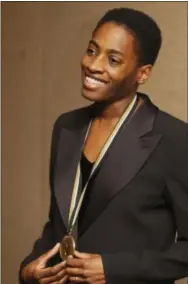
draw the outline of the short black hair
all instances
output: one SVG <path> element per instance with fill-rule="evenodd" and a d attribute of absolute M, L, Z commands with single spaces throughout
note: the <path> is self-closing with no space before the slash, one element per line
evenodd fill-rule
<path fill-rule="evenodd" d="M 116 8 L 106 12 L 104 16 L 100 19 L 95 28 L 93 34 L 100 27 L 104 24 L 108 22 L 114 22 L 122 26 L 127 30 L 132 33 L 135 39 L 139 49 L 139 61 L 141 65 L 151 64 L 154 65 L 158 55 L 161 45 L 162 41 L 161 30 L 153 19 L 149 16 L 143 12 L 128 8 Z"/>

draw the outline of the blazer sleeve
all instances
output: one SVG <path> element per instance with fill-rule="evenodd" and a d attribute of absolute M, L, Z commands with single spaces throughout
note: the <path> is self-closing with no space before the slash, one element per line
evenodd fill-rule
<path fill-rule="evenodd" d="M 175 243 L 166 251 L 158 251 L 146 250 L 141 253 L 136 254 L 136 253 L 125 252 L 114 254 L 102 254 L 102 258 L 104 267 L 105 275 L 108 283 L 110 284 L 119 279 L 150 280 L 168 280 L 172 279 L 175 280 L 188 276 L 188 136 L 187 125 L 184 129 L 184 133 L 180 136 L 176 138 L 176 143 L 171 142 L 171 146 L 169 146 L 167 150 L 168 154 L 168 174 L 166 180 L 166 195 L 173 211 L 172 211 L 175 219 L 177 230 L 177 238 Z"/>
<path fill-rule="evenodd" d="M 28 264 L 49 250 L 56 244 L 56 240 L 54 235 L 53 222 L 53 218 L 54 206 L 56 206 L 55 199 L 54 201 L 53 189 L 54 169 L 56 161 L 57 150 L 57 146 L 59 139 L 61 128 L 61 120 L 62 122 L 61 115 L 56 121 L 53 128 L 52 137 L 51 147 L 50 164 L 50 172 L 49 174 L 50 178 L 51 198 L 50 202 L 49 219 L 45 225 L 44 227 L 40 238 L 36 240 L 33 246 L 32 252 L 23 260 L 20 266 L 19 273 L 19 283 L 21 284 L 25 284 L 25 283 L 21 278 L 21 273 L 23 268 Z"/>
<path fill-rule="evenodd" d="M 20 284 L 24 284 L 25 283 L 21 278 L 21 273 L 23 268 L 28 264 L 52 248 L 55 244 L 56 243 L 55 240 L 53 232 L 53 222 L 51 216 L 52 209 L 51 208 L 53 207 L 52 202 L 53 204 L 53 196 L 51 199 L 51 203 L 49 217 L 49 220 L 45 225 L 43 229 L 41 237 L 35 241 L 32 251 L 22 262 L 20 266 L 19 275 Z"/>

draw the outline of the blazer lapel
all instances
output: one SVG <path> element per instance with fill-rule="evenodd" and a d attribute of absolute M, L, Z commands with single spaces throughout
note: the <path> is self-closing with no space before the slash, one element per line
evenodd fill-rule
<path fill-rule="evenodd" d="M 79 120 L 77 116 L 77 125 L 72 128 L 70 127 L 66 127 L 62 128 L 59 141 L 57 152 L 58 153 L 56 166 L 55 173 L 55 185 L 54 189 L 57 202 L 58 206 L 66 228 L 68 227 L 68 216 L 72 194 L 77 168 L 78 163 L 80 159 L 83 146 L 90 120 L 90 117 L 86 115 L 86 117 L 79 116 Z"/>
<path fill-rule="evenodd" d="M 144 165 L 148 158 L 159 142 L 161 138 L 161 134 L 152 134 L 153 126 L 158 109 L 150 101 L 147 97 L 142 95 L 144 98 L 145 102 L 132 118 L 130 122 L 124 124 L 110 147 L 96 173 L 91 180 L 87 190 L 90 191 L 90 197 L 87 203 L 81 226 L 79 229 L 79 236 L 83 233 L 101 213 L 112 199 L 117 195 L 119 191 L 127 185 Z"/>

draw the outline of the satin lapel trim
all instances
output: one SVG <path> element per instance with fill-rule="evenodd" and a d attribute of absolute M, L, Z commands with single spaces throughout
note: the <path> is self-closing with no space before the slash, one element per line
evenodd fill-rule
<path fill-rule="evenodd" d="M 79 235 L 82 235 L 86 230 L 102 212 L 112 199 L 119 193 L 121 189 L 128 185 L 143 166 L 161 139 L 162 135 L 158 134 L 150 135 L 148 132 L 152 131 L 155 116 L 155 112 L 147 113 L 141 128 L 137 128 L 139 124 L 140 113 L 134 122 L 133 120 L 130 124 L 124 125 L 120 132 L 101 163 L 98 171 L 89 184 L 88 189 L 90 192 L 90 197 L 86 206 L 84 217 L 85 217 L 82 221 L 81 227 L 79 229 Z M 145 134 L 148 133 L 148 136 Z"/>
<path fill-rule="evenodd" d="M 70 130 L 63 128 L 61 132 L 60 139 L 58 146 L 58 154 L 56 167 L 55 180 L 55 194 L 57 201 L 58 206 L 66 228 L 67 228 L 68 224 L 68 216 L 73 188 L 75 180 L 76 172 L 78 163 L 80 159 L 83 145 L 86 133 L 87 133 L 88 125 L 86 125 L 80 130 L 70 131 Z"/>

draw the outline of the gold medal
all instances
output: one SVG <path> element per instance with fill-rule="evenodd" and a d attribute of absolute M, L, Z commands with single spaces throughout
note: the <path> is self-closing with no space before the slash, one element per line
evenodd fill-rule
<path fill-rule="evenodd" d="M 69 234 L 70 235 L 65 235 L 62 240 L 60 247 L 60 255 L 62 259 L 62 260 L 66 260 L 68 256 L 73 256 L 75 251 L 75 242 L 73 236 Z"/>

